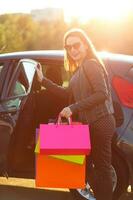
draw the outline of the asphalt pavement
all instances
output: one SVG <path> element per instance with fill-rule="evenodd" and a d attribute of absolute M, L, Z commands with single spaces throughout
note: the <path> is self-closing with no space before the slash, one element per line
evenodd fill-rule
<path fill-rule="evenodd" d="M 70 192 L 69 193 L 69 189 L 65 189 L 45 188 L 36 188 L 35 186 L 35 182 L 33 179 L 29 179 L 11 178 L 7 179 L 2 177 L 0 177 L 0 200 L 73 200 L 73 199 Z M 130 187 L 128 193 L 123 194 L 121 198 L 118 200 L 133 200 L 133 193 L 131 193 L 131 189 Z"/>
<path fill-rule="evenodd" d="M 15 179 L 5 180 L 4 178 L 0 178 L 0 200 L 72 200 L 71 194 L 70 193 L 68 189 L 45 189 L 35 188 L 34 180 L 22 179 Z"/>

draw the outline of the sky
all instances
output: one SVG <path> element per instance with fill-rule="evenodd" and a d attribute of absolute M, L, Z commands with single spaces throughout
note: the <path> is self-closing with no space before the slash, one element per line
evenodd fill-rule
<path fill-rule="evenodd" d="M 121 19 L 125 16 L 130 12 L 133 12 L 133 0 L 0 0 L 0 14 L 9 13 L 23 12 L 24 13 L 30 13 L 31 10 L 36 9 L 42 9 L 48 7 L 59 7 L 64 9 L 65 15 L 68 18 L 73 16 L 77 16 L 83 21 L 87 20 L 91 18 L 100 17 L 107 19 L 107 18 L 112 20 Z"/>
<path fill-rule="evenodd" d="M 28 12 L 29 14 L 30 10 L 35 9 L 42 9 L 46 7 L 62 7 L 64 3 L 62 4 L 63 1 L 61 0 L 0 0 L 0 14 L 4 13 L 21 12 Z"/>

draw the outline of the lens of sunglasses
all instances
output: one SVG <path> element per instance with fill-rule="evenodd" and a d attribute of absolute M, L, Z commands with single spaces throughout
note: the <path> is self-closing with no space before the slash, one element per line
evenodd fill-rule
<path fill-rule="evenodd" d="M 65 49 L 68 51 L 69 51 L 73 48 L 72 47 L 75 49 L 79 49 L 81 44 L 78 42 L 76 43 L 75 43 L 71 45 L 65 45 Z"/>

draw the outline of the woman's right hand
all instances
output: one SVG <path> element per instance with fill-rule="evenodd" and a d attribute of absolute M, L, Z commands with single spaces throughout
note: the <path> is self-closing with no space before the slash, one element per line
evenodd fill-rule
<path fill-rule="evenodd" d="M 39 62 L 36 69 L 37 73 L 37 79 L 39 82 L 43 82 L 42 81 L 44 77 L 42 70 L 42 67 L 40 63 Z"/>

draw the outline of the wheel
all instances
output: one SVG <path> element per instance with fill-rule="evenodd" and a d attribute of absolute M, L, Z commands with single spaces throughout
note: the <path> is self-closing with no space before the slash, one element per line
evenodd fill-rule
<path fill-rule="evenodd" d="M 113 200 L 118 200 L 118 199 L 122 194 L 122 193 L 126 191 L 128 186 L 128 178 L 129 180 L 128 172 L 127 168 L 124 162 L 118 155 L 114 154 L 113 153 L 112 166 L 112 170 L 113 188 Z M 96 198 L 94 196 L 92 189 L 91 189 L 89 184 L 87 181 L 85 189 L 82 189 L 70 190 L 71 194 L 72 194 L 73 200 L 96 200 Z"/>
<path fill-rule="evenodd" d="M 127 192 L 127 190 L 129 183 L 129 173 L 128 168 L 124 160 L 115 152 L 113 152 L 112 161 L 113 166 L 115 170 L 117 177 L 117 182 L 113 195 L 113 200 L 118 200 L 119 197 L 125 192 Z"/>

